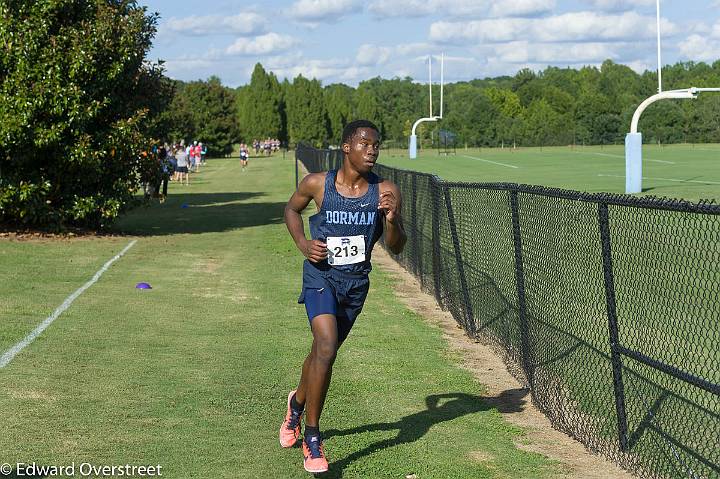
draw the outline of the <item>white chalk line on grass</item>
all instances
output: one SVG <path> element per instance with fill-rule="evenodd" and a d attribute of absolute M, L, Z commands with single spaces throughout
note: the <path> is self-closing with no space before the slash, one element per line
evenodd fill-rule
<path fill-rule="evenodd" d="M 458 155 L 469 159 L 485 162 L 502 166 L 516 169 L 519 168 L 518 166 L 505 164 L 484 159 L 470 156 L 468 155 Z"/>
<path fill-rule="evenodd" d="M 589 153 L 594 155 L 610 157 L 617 158 L 625 158 L 625 156 L 623 155 L 611 154 L 606 153 L 588 152 Z M 645 161 L 661 163 L 668 164 L 677 164 L 674 162 L 661 160 L 657 160 L 644 158 Z M 586 152 L 584 152 L 577 152 L 575 153 L 582 154 Z"/>
<path fill-rule="evenodd" d="M 131 248 L 136 244 L 137 240 L 133 240 L 119 253 L 114 257 L 105 263 L 101 269 L 97 271 L 93 277 L 81 287 L 73 293 L 47 318 L 23 339 L 3 354 L 0 358 L 0 368 L 3 368 L 12 361 L 15 356 L 31 343 L 56 319 L 86 290 L 98 281 L 104 272 L 116 261 L 120 258 Z"/>
<path fill-rule="evenodd" d="M 650 177 L 642 177 L 642 179 L 651 180 L 655 180 L 675 182 L 684 182 L 704 184 L 711 184 L 720 185 L 720 182 L 709 181 L 691 180 L 672 179 L 668 178 Z M 601 177 L 606 177 L 625 178 L 625 176 L 619 175 L 601 174 L 597 175 Z"/>

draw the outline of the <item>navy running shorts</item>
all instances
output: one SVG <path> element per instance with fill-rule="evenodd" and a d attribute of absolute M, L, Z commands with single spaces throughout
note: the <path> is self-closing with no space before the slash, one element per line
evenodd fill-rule
<path fill-rule="evenodd" d="M 297 303 L 304 303 L 310 324 L 315 317 L 322 314 L 330 314 L 336 317 L 338 332 L 338 340 L 341 344 L 347 337 L 356 319 L 361 312 L 369 290 L 369 276 L 365 273 L 347 273 L 332 267 L 326 270 L 320 270 L 305 260 L 303 267 L 303 288 Z"/>

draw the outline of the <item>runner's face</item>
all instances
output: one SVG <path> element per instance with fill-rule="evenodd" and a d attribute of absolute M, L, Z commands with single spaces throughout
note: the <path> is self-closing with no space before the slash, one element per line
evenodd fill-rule
<path fill-rule="evenodd" d="M 351 163 L 359 172 L 369 172 L 375 164 L 379 155 L 380 144 L 378 132 L 371 128 L 359 128 L 352 137 L 350 142 L 343 145 L 343 149 Z"/>

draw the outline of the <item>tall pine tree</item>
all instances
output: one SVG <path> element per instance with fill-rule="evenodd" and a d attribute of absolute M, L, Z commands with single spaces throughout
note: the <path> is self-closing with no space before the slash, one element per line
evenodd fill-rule
<path fill-rule="evenodd" d="M 342 132 L 345 125 L 352 119 L 353 113 L 353 98 L 354 90 L 350 87 L 343 84 L 334 84 L 324 88 L 324 96 L 329 126 L 329 138 L 331 142 L 336 145 L 340 145 L 342 138 Z"/>
<path fill-rule="evenodd" d="M 300 75 L 294 79 L 288 93 L 287 104 L 287 117 L 288 131 L 291 143 L 296 144 L 302 141 L 308 142 L 318 147 L 325 146 L 328 137 L 327 116 L 323 99 L 323 92 L 319 80 L 309 80 Z"/>
<path fill-rule="evenodd" d="M 242 139 L 247 142 L 268 137 L 279 138 L 283 137 L 284 108 L 282 91 L 276 76 L 272 73 L 267 73 L 259 62 L 254 68 L 249 85 L 241 89 L 238 96 L 240 128 Z"/>

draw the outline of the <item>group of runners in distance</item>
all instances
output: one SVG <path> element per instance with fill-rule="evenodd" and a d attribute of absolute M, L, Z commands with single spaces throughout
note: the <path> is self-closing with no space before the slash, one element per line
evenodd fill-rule
<path fill-rule="evenodd" d="M 260 140 L 254 139 L 252 142 L 252 146 L 255 151 L 255 156 L 260 155 L 261 151 L 264 155 L 269 156 L 280 149 L 281 143 L 279 139 L 269 137 L 264 140 Z"/>
<path fill-rule="evenodd" d="M 277 151 L 279 151 L 281 144 L 280 140 L 268 138 L 262 141 L 256 139 L 252 141 L 252 147 L 255 152 L 255 156 L 263 155 L 268 156 Z M 242 169 L 245 172 L 250 154 L 250 147 L 245 143 L 241 143 L 239 149 L 239 153 Z"/>

